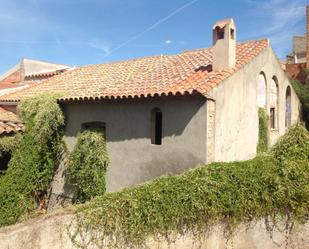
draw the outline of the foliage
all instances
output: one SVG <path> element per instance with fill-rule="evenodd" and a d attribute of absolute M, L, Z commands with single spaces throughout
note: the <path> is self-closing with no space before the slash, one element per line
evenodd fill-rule
<path fill-rule="evenodd" d="M 307 69 L 301 71 L 301 74 L 303 74 L 302 78 L 306 79 L 303 81 L 305 82 L 300 82 L 299 80 L 293 79 L 292 78 L 291 83 L 302 104 L 303 112 L 303 118 L 307 128 L 309 131 L 309 70 Z"/>
<path fill-rule="evenodd" d="M 67 172 L 68 179 L 72 182 L 75 187 L 76 191 L 76 201 L 82 203 L 94 197 L 94 196 L 101 195 L 105 193 L 105 177 L 106 169 L 108 162 L 108 158 L 106 149 L 106 145 L 103 133 L 97 130 L 87 130 L 80 133 L 77 137 L 77 143 L 71 156 L 69 162 L 69 166 Z"/>
<path fill-rule="evenodd" d="M 258 114 L 259 120 L 259 138 L 257 148 L 257 153 L 262 153 L 267 151 L 268 145 L 268 116 L 266 110 L 263 108 L 259 108 Z"/>
<path fill-rule="evenodd" d="M 284 136 L 280 138 L 278 142 L 277 142 L 269 152 L 281 163 L 293 161 L 297 161 L 302 159 L 309 160 L 309 132 L 305 130 L 303 126 L 299 124 L 294 124 L 288 131 Z"/>
<path fill-rule="evenodd" d="M 17 221 L 19 217 L 26 214 L 30 211 L 34 209 L 46 191 L 52 178 L 55 165 L 57 161 L 58 152 L 61 147 L 61 142 L 62 130 L 64 123 L 64 117 L 54 95 L 42 95 L 37 97 L 23 101 L 18 107 L 18 111 L 26 126 L 26 131 L 17 148 L 13 151 L 7 172 L 0 180 L 0 226 L 11 224 Z"/>
<path fill-rule="evenodd" d="M 22 134 L 20 133 L 16 133 L 18 134 L 0 136 L 0 161 L 2 157 L 7 154 L 12 154 L 14 150 L 19 144 L 21 140 L 22 136 Z M 0 178 L 4 175 L 6 171 L 1 171 L 0 169 Z"/>
<path fill-rule="evenodd" d="M 196 235 L 201 234 L 206 231 L 214 224 L 221 223 L 225 225 L 226 232 L 232 233 L 239 224 L 266 218 L 270 219 L 274 223 L 289 216 L 287 222 L 304 222 L 308 219 L 309 197 L 309 163 L 308 159 L 309 151 L 309 145 L 308 132 L 299 125 L 295 125 L 272 149 L 270 153 L 264 153 L 249 161 L 225 163 L 215 163 L 206 165 L 177 176 L 162 177 L 144 185 L 128 188 L 116 193 L 109 193 L 95 198 L 85 204 L 78 206 L 76 213 L 76 225 L 69 228 L 71 238 L 80 248 L 89 248 L 93 245 L 98 245 L 99 248 L 143 248 L 147 239 L 151 237 L 157 239 L 167 238 L 172 239 L 175 234 L 192 233 Z"/>
<path fill-rule="evenodd" d="M 22 136 L 22 134 L 18 133 L 13 135 L 0 136 L 0 155 L 1 157 L 2 153 L 12 153 L 15 148 L 17 147 L 21 140 Z"/>

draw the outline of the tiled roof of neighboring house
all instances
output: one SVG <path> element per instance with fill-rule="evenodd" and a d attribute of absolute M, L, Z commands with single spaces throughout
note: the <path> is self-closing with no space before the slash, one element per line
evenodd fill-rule
<path fill-rule="evenodd" d="M 56 75 L 65 71 L 66 70 L 57 70 L 55 71 L 45 72 L 33 74 L 26 75 L 25 78 L 31 78 L 44 77 L 48 77 Z"/>
<path fill-rule="evenodd" d="M 19 80 L 23 81 L 23 77 L 44 73 L 48 73 L 53 72 L 51 73 L 68 69 L 69 67 L 65 65 L 46 62 L 42 61 L 23 58 L 19 63 L 10 69 L 5 73 L 1 75 L 0 76 L 0 82 L 4 80 L 8 77 L 15 73 L 20 74 L 21 79 Z"/>
<path fill-rule="evenodd" d="M 269 46 L 267 39 L 259 40 L 242 43 L 237 45 L 236 60 L 236 66 L 231 69 L 216 71 L 211 70 L 213 61 L 212 48 L 189 51 L 174 55 L 165 55 L 141 58 L 132 60 L 112 63 L 80 67 L 75 69 L 53 77 L 45 81 L 41 84 L 7 95 L 0 97 L 0 101 L 18 101 L 39 94 L 46 92 L 52 92 L 62 94 L 60 100 L 80 100 L 110 98 L 145 97 L 153 96 L 200 93 L 206 96 L 211 89 L 245 65 L 258 55 L 264 49 Z"/>
<path fill-rule="evenodd" d="M 23 132 L 25 131 L 25 127 L 23 123 L 18 119 L 17 115 L 12 112 L 8 111 L 1 107 L 0 108 L 0 135 L 7 134 L 15 133 L 19 132 Z"/>
<path fill-rule="evenodd" d="M 18 91 L 22 89 L 24 89 L 34 84 L 36 84 L 36 82 L 28 82 L 26 83 L 17 83 L 19 84 L 11 83 L 0 83 L 0 96 L 12 93 Z"/>

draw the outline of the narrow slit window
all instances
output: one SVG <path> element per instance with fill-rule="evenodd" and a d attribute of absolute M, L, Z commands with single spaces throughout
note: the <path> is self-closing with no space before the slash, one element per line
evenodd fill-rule
<path fill-rule="evenodd" d="M 271 128 L 274 129 L 275 129 L 276 124 L 274 123 L 276 123 L 275 120 L 276 115 L 275 110 L 275 108 L 270 108 L 270 120 Z"/>
<path fill-rule="evenodd" d="M 160 109 L 158 108 L 154 108 L 151 113 L 151 144 L 160 145 L 162 144 L 162 113 Z"/>
<path fill-rule="evenodd" d="M 230 29 L 230 31 L 231 39 L 235 39 L 235 33 L 234 29 Z"/>

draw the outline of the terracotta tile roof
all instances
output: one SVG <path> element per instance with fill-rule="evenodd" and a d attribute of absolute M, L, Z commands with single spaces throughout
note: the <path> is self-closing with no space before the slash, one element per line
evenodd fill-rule
<path fill-rule="evenodd" d="M 25 84 L 10 83 L 0 83 L 0 90 L 2 90 L 12 88 L 17 88 L 17 87 L 25 85 Z"/>
<path fill-rule="evenodd" d="M 25 131 L 25 127 L 23 123 L 18 119 L 17 115 L 12 112 L 8 111 L 1 107 L 0 108 L 0 135 L 7 134 L 15 133 L 19 132 L 23 132 Z"/>
<path fill-rule="evenodd" d="M 217 71 L 211 71 L 212 57 L 212 48 L 184 52 L 177 55 L 165 55 L 141 58 L 132 60 L 112 63 L 80 67 L 75 69 L 53 77 L 45 81 L 41 84 L 10 94 L 0 97 L 0 101 L 18 101 L 39 94 L 46 92 L 52 92 L 62 94 L 60 100 L 80 100 L 108 98 L 144 97 L 151 96 L 200 93 L 206 96 L 211 89 L 256 57 L 263 50 L 270 45 L 266 39 L 237 44 L 236 66 L 232 69 Z"/>
<path fill-rule="evenodd" d="M 45 77 L 49 77 L 60 74 L 66 71 L 68 69 L 63 69 L 61 70 L 57 70 L 46 72 L 35 73 L 31 74 L 25 75 L 25 78 L 32 78 Z"/>

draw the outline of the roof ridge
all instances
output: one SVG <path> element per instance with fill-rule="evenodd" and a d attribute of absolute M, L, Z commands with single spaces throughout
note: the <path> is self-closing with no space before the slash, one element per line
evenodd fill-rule
<path fill-rule="evenodd" d="M 70 70 L 46 80 L 39 84 L 30 86 L 26 89 L 0 97 L 0 101 L 17 101 L 44 92 L 53 92 L 62 94 L 64 99 L 83 99 L 88 98 L 92 99 L 107 98 L 112 98 L 152 96 L 159 93 L 168 94 L 192 92 L 192 89 L 201 88 L 204 92 L 208 91 L 210 86 L 214 86 L 249 62 L 254 58 L 264 49 L 270 44 L 267 38 L 238 43 L 236 51 L 237 55 L 236 67 L 227 72 L 219 71 L 214 71 L 208 74 L 202 73 L 203 79 L 198 78 L 195 70 L 212 64 L 212 47 L 193 50 L 188 53 L 181 53 L 173 55 L 161 55 L 137 58 L 115 62 L 85 66 Z M 203 82 L 207 82 L 207 90 L 206 87 Z"/>

